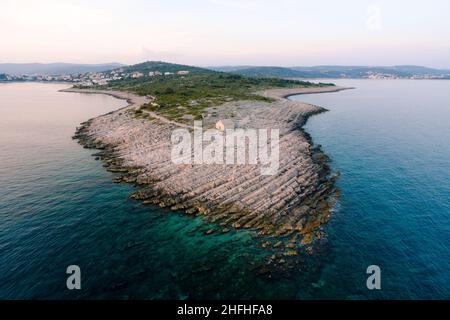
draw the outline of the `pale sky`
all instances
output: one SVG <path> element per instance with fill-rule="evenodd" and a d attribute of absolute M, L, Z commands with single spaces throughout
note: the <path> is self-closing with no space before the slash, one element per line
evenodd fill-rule
<path fill-rule="evenodd" d="M 340 65 L 380 65 L 413 64 L 450 69 L 450 0 L 417 1 L 413 0 L 377 1 L 355 0 L 328 1 L 264 0 L 177 0 L 156 1 L 132 0 L 0 0 L 0 63 L 13 62 L 59 62 L 92 63 L 119 62 L 129 64 L 150 60 L 159 60 L 204 66 L 213 65 L 278 65 L 283 66 L 335 64 Z"/>

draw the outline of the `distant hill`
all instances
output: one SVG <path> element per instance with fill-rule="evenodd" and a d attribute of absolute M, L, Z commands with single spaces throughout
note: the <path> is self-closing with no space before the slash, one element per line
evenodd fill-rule
<path fill-rule="evenodd" d="M 90 72 L 99 72 L 117 68 L 125 65 L 117 63 L 97 64 L 82 64 L 60 63 L 51 63 L 47 64 L 37 63 L 26 63 L 22 64 L 14 63 L 4 63 L 0 65 L 0 73 L 3 73 L 13 75 L 17 75 L 28 74 L 26 75 L 39 74 L 59 75 L 64 74 L 74 74 Z"/>
<path fill-rule="evenodd" d="M 305 77 L 319 77 L 342 78 L 365 78 L 372 74 L 383 74 L 405 78 L 425 76 L 431 76 L 450 75 L 450 70 L 443 70 L 430 68 L 419 66 L 399 65 L 401 66 L 326 66 L 304 67 L 292 67 L 292 69 L 303 73 Z"/>
<path fill-rule="evenodd" d="M 188 71 L 193 73 L 198 72 L 208 73 L 213 71 L 203 68 L 193 66 L 178 64 L 169 63 L 161 61 L 148 61 L 141 63 L 130 66 L 122 67 L 125 72 L 133 72 L 137 71 L 145 73 L 152 71 L 169 72 Z"/>
<path fill-rule="evenodd" d="M 277 77 L 281 78 L 286 77 L 302 77 L 305 75 L 301 72 L 288 68 L 272 66 L 265 66 L 261 67 L 251 67 L 236 69 L 227 72 L 236 73 L 242 75 L 253 77 Z"/>
<path fill-rule="evenodd" d="M 252 68 L 254 66 L 247 65 L 245 66 L 215 66 L 205 67 L 208 69 L 221 72 L 231 72 L 239 70 L 244 69 Z"/>
<path fill-rule="evenodd" d="M 292 67 L 258 66 L 248 67 L 231 66 L 225 67 L 211 67 L 211 69 L 234 73 L 247 76 L 264 77 L 295 78 L 437 78 L 450 79 L 450 70 L 445 70 L 429 68 L 420 66 L 406 65 L 398 66 L 324 66 L 302 67 L 304 66 Z"/>

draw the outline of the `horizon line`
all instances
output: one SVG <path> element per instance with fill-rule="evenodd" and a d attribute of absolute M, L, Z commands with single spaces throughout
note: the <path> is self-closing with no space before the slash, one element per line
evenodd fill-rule
<path fill-rule="evenodd" d="M 444 70 L 450 70 L 450 67 L 432 67 L 424 65 L 418 64 L 392 64 L 388 65 L 368 64 L 366 65 L 362 64 L 358 65 L 342 64 L 327 64 L 305 65 L 298 64 L 294 65 L 287 66 L 271 64 L 266 65 L 260 64 L 255 65 L 247 64 L 227 64 L 203 65 L 184 63 L 175 62 L 171 62 L 163 60 L 143 60 L 143 61 L 131 64 L 113 61 L 113 62 L 90 63 L 67 62 L 0 62 L 0 65 L 9 64 L 17 65 L 34 64 L 46 65 L 55 64 L 87 65 L 101 65 L 116 64 L 124 66 L 131 66 L 147 62 L 161 62 L 173 64 L 178 64 L 205 68 L 234 67 L 273 67 L 284 68 L 309 67 L 311 68 L 316 67 L 384 67 L 382 68 L 391 67 L 401 67 L 405 66 L 416 67 L 422 67 L 431 69 Z"/>

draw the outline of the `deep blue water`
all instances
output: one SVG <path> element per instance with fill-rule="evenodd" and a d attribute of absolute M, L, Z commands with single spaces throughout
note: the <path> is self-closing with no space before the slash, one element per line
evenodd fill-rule
<path fill-rule="evenodd" d="M 357 89 L 333 93 L 297 96 L 293 98 L 325 107 L 331 111 L 309 119 L 305 129 L 331 158 L 333 170 L 342 172 L 337 184 L 341 191 L 339 203 L 340 207 L 327 227 L 330 238 L 330 251 L 334 261 L 324 269 L 323 280 L 331 286 L 344 288 L 350 283 L 357 283 L 358 276 L 371 264 L 379 265 L 382 273 L 382 289 L 377 295 L 388 298 L 410 298 L 425 299 L 450 298 L 450 81 L 415 81 L 407 80 L 385 81 L 361 80 L 337 80 L 338 85 L 353 87 Z M 338 280 L 334 275 L 339 272 Z"/>
<path fill-rule="evenodd" d="M 316 143 L 320 143 L 331 158 L 333 170 L 342 172 L 338 182 L 341 192 L 338 208 L 325 228 L 327 236 L 323 245 L 305 260 L 290 276 L 261 273 L 258 268 L 268 251 L 259 248 L 249 234 L 242 231 L 205 235 L 210 226 L 195 218 L 128 200 L 133 186 L 111 183 L 114 175 L 106 171 L 91 155 L 94 151 L 82 148 L 70 138 L 79 122 L 123 106 L 124 102 L 107 96 L 74 94 L 57 92 L 63 85 L 37 84 L 0 84 L 0 298 L 101 298 L 183 299 L 188 298 L 355 298 L 450 298 L 449 260 L 450 256 L 450 81 L 349 81 L 345 85 L 357 86 L 356 90 L 316 95 L 302 95 L 298 99 L 324 106 L 332 111 L 311 118 L 306 127 Z M 373 292 L 366 289 L 366 267 L 372 264 L 380 265 L 382 272 L 382 291 Z M 78 264 L 82 272 L 82 291 L 66 290 L 66 266 Z"/>

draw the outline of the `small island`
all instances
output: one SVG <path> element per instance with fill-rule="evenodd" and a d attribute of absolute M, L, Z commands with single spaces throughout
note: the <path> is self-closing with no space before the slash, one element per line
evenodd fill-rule
<path fill-rule="evenodd" d="M 331 84 L 314 84 L 310 82 L 272 78 L 257 78 L 208 70 L 195 67 L 158 62 L 148 62 L 107 72 L 104 77 L 112 80 L 103 85 L 79 85 L 65 91 L 85 93 L 108 94 L 128 101 L 128 106 L 82 123 L 74 136 L 84 147 L 101 150 L 94 156 L 103 161 L 108 171 L 119 173 L 114 182 L 132 183 L 141 187 L 130 196 L 147 204 L 156 204 L 176 210 L 182 210 L 191 215 L 198 215 L 214 226 L 207 233 L 226 233 L 232 228 L 244 228 L 265 239 L 266 245 L 281 248 L 286 255 L 295 255 L 321 237 L 320 226 L 328 221 L 337 193 L 328 163 L 328 157 L 320 150 L 320 146 L 314 146 L 309 136 L 302 128 L 309 116 L 327 111 L 320 107 L 287 99 L 289 95 L 337 91 L 345 89 Z M 232 122 L 236 128 L 277 128 L 279 132 L 279 167 L 275 175 L 261 175 L 258 164 L 233 165 L 221 164 L 174 164 L 171 160 L 171 133 L 178 128 L 192 129 L 194 120 L 201 120 L 205 127 L 212 128 L 218 123 Z"/>

